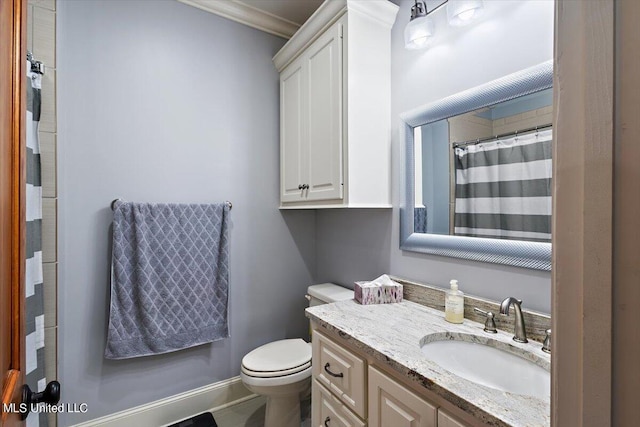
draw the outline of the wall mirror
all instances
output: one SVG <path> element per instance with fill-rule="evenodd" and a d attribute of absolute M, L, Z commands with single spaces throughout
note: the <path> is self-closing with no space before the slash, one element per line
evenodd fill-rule
<path fill-rule="evenodd" d="M 401 114 L 401 140 L 403 144 L 404 170 L 401 196 L 400 247 L 405 250 L 549 271 L 551 267 L 552 115 L 552 60 Z"/>

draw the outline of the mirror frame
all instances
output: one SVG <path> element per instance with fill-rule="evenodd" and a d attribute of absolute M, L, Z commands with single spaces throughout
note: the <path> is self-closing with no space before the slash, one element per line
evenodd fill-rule
<path fill-rule="evenodd" d="M 547 271 L 551 271 L 551 243 L 432 234 L 414 233 L 414 189 L 415 183 L 414 128 L 543 90 L 553 87 L 553 61 L 548 61 L 504 77 L 405 112 L 400 115 L 400 140 L 403 145 L 403 163 L 406 171 L 402 175 L 400 210 L 400 248 L 403 250 L 476 261 L 501 264 L 525 268 Z"/>

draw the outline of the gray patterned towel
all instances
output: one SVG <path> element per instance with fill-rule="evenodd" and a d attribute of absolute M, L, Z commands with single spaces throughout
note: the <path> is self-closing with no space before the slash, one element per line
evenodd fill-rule
<path fill-rule="evenodd" d="M 121 359 L 170 352 L 214 341 L 228 337 L 227 309 L 228 291 L 228 220 L 229 208 L 225 203 L 210 205 L 149 204 L 145 203 L 117 202 L 114 210 L 111 300 L 109 325 L 105 357 L 109 359 Z"/>

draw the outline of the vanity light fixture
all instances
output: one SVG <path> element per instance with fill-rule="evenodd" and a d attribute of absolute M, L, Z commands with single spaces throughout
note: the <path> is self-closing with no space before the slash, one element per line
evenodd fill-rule
<path fill-rule="evenodd" d="M 405 44 L 405 48 L 410 50 L 422 49 L 428 47 L 434 34 L 434 25 L 432 19 L 428 16 L 446 4 L 448 21 L 450 26 L 463 26 L 468 24 L 481 15 L 484 7 L 483 0 L 446 0 L 430 11 L 427 10 L 426 3 L 420 0 L 415 0 L 415 4 L 411 9 L 411 18 L 404 31 Z"/>
<path fill-rule="evenodd" d="M 434 32 L 434 27 L 432 19 L 427 16 L 428 13 L 425 2 L 421 1 L 415 0 L 415 4 L 411 9 L 411 18 L 404 31 L 405 48 L 415 50 L 424 48 L 428 46 Z"/>

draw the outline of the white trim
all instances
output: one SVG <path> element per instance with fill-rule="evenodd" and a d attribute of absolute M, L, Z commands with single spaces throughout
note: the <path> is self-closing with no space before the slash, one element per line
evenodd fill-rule
<path fill-rule="evenodd" d="M 246 4 L 239 0 L 177 0 L 183 3 L 220 16 L 265 32 L 284 38 L 289 39 L 298 30 L 299 25 L 293 22 Z"/>
<path fill-rule="evenodd" d="M 414 208 L 424 208 L 423 199 L 423 163 L 422 165 L 423 157 L 423 153 L 422 126 L 414 127 L 414 142 L 415 140 L 414 149 L 415 149 L 414 154 L 415 161 L 414 162 L 414 180 L 415 184 L 414 193 Z"/>
<path fill-rule="evenodd" d="M 312 209 L 348 209 L 346 208 L 355 209 L 389 209 L 393 208 L 393 204 L 335 204 L 337 205 L 329 204 L 324 204 L 320 203 L 316 205 L 311 202 L 307 202 L 299 204 L 292 204 L 280 205 L 279 210 L 289 210 Z"/>
<path fill-rule="evenodd" d="M 105 427 L 136 426 L 167 426 L 205 412 L 213 412 L 255 397 L 243 384 L 239 376 L 232 378 L 146 404 L 106 416 L 75 425 L 74 427 L 92 427 L 96 426 Z"/>
<path fill-rule="evenodd" d="M 387 0 L 332 0 L 323 2 L 313 15 L 300 27 L 295 36 L 288 41 L 272 59 L 279 73 L 294 60 L 330 26 L 340 18 L 347 10 L 356 11 L 377 21 L 389 28 L 393 25 L 399 7 Z"/>
<path fill-rule="evenodd" d="M 346 0 L 335 0 L 331 1 L 325 1 L 300 28 L 297 32 L 276 54 L 272 59 L 276 68 L 279 73 L 296 58 L 307 47 L 346 12 Z"/>

